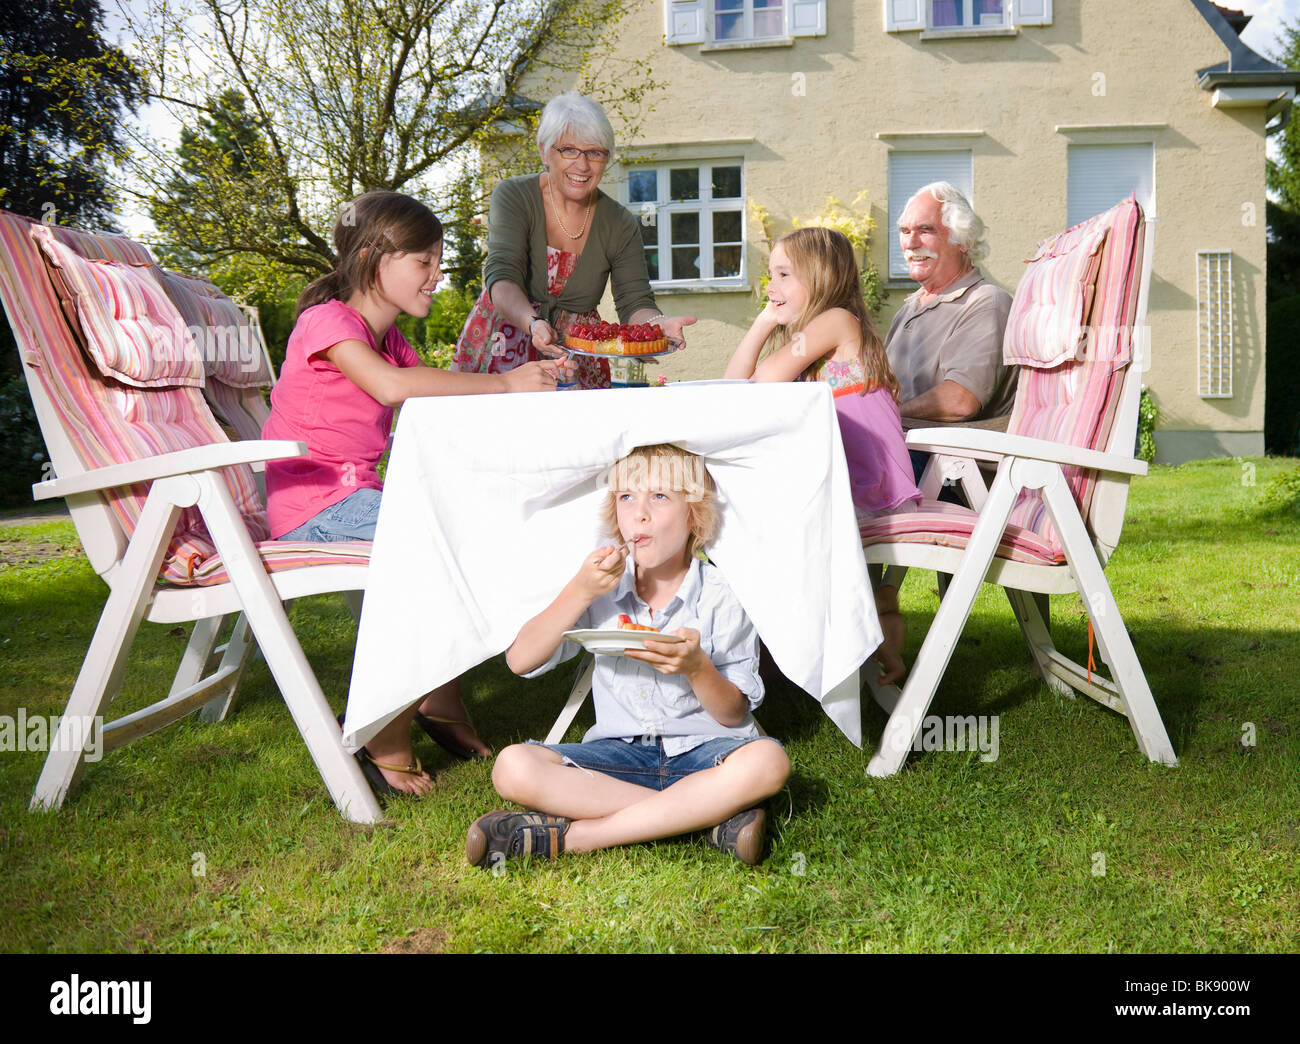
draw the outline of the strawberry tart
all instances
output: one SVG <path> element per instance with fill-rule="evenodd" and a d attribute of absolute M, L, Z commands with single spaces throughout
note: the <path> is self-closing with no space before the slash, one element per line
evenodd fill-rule
<path fill-rule="evenodd" d="M 615 356 L 635 356 L 661 353 L 667 351 L 667 342 L 661 327 L 657 325 L 642 324 L 638 325 L 579 322 L 570 327 L 565 337 L 565 347 L 587 353 Z"/>

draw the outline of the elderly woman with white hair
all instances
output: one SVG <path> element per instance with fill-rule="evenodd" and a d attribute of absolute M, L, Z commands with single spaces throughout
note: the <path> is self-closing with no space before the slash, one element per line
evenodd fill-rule
<path fill-rule="evenodd" d="M 501 373 L 536 358 L 563 356 L 563 335 L 574 320 L 592 321 L 607 284 L 611 284 L 619 322 L 634 325 L 657 323 L 673 347 L 684 346 L 683 327 L 695 321 L 694 317 L 667 317 L 659 310 L 650 289 L 639 220 L 598 187 L 614 152 L 614 132 L 599 103 L 575 91 L 552 98 L 543 111 L 536 140 L 544 171 L 503 180 L 493 192 L 489 217 L 488 253 L 484 269 L 484 289 L 467 320 L 456 347 L 453 370 Z M 609 367 L 605 359 L 578 359 L 578 383 L 585 388 L 610 386 Z"/>

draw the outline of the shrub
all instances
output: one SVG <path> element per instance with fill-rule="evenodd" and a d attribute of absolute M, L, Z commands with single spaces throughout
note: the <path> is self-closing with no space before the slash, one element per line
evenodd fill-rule
<path fill-rule="evenodd" d="M 1144 387 L 1141 391 L 1139 409 L 1136 456 L 1147 463 L 1154 462 L 1156 449 L 1154 433 L 1158 410 L 1148 389 Z"/>
<path fill-rule="evenodd" d="M 0 481 L 0 498 L 9 503 L 25 503 L 31 501 L 30 486 L 43 477 L 43 468 L 48 458 L 25 381 L 21 375 L 0 379 L 0 453 L 5 464 Z"/>

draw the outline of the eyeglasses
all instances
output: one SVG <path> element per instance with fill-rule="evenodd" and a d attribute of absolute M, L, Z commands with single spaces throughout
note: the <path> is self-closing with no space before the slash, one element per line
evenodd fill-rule
<path fill-rule="evenodd" d="M 608 161 L 610 157 L 610 150 L 600 149 L 582 149 L 571 146 L 553 146 L 552 149 L 567 160 L 575 160 L 581 155 L 586 157 L 591 163 L 602 164 Z"/>

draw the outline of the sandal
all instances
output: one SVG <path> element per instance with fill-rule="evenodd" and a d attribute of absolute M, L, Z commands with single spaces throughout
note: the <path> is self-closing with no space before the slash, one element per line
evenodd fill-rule
<path fill-rule="evenodd" d="M 418 757 L 414 757 L 414 763 L 410 765 L 400 765 L 376 761 L 364 746 L 354 754 L 371 789 L 379 797 L 405 796 L 410 797 L 420 796 L 396 788 L 384 777 L 380 769 L 411 775 L 419 775 L 425 771 Z M 336 719 L 342 729 L 345 715 L 340 713 Z"/>
<path fill-rule="evenodd" d="M 381 769 L 409 775 L 423 775 L 424 770 L 419 758 L 415 757 L 413 765 L 401 765 L 375 760 L 364 747 L 355 754 L 364 775 L 375 794 L 381 797 L 401 796 L 406 797 L 417 797 L 422 796 L 395 788 L 383 775 Z"/>
<path fill-rule="evenodd" d="M 475 731 L 472 723 L 467 716 L 461 719 L 452 719 L 426 715 L 417 710 L 414 720 L 428 736 L 432 740 L 449 753 L 462 760 L 483 760 L 489 758 L 491 754 L 483 754 L 458 742 L 454 737 L 452 726 L 463 726 Z"/>

